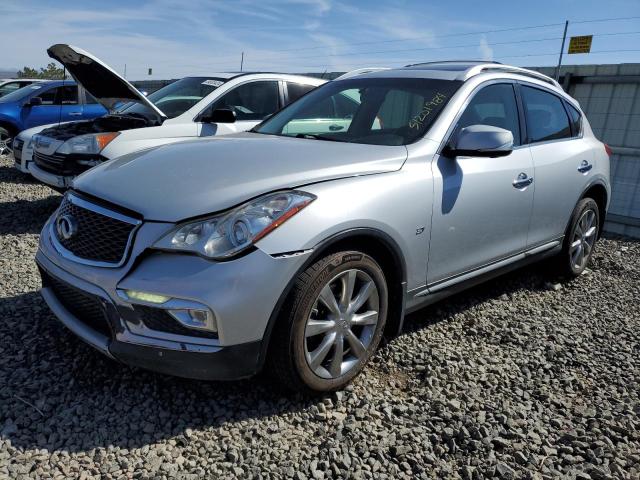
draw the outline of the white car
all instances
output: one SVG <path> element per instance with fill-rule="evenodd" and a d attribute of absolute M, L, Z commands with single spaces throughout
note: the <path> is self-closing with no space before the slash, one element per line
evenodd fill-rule
<path fill-rule="evenodd" d="M 48 48 L 49 56 L 63 63 L 68 71 L 85 90 L 112 113 L 97 119 L 44 127 L 33 139 L 33 162 L 23 157 L 20 165 L 28 165 L 29 172 L 39 180 L 58 188 L 68 188 L 75 176 L 104 161 L 140 150 L 182 140 L 241 132 L 251 129 L 265 118 L 326 81 L 321 79 L 296 75 L 269 73 L 218 73 L 186 77 L 146 96 L 99 59 L 76 47 L 59 44 Z"/>
<path fill-rule="evenodd" d="M 42 79 L 19 78 L 17 79 L 0 79 L 0 98 L 14 91 L 34 83 L 40 83 L 46 81 Z"/>

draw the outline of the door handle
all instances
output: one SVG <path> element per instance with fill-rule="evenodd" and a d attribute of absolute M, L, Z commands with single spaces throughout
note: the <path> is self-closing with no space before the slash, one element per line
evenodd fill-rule
<path fill-rule="evenodd" d="M 337 125 L 330 125 L 329 128 L 330 131 L 338 131 L 343 129 L 344 127 L 345 126 Z"/>
<path fill-rule="evenodd" d="M 81 116 L 82 114 L 82 112 L 69 112 L 68 115 L 71 116 Z"/>
<path fill-rule="evenodd" d="M 513 187 L 519 189 L 523 189 L 527 187 L 533 183 L 534 179 L 533 177 L 529 177 L 526 173 L 522 172 L 518 175 L 518 176 L 512 183 Z"/>
<path fill-rule="evenodd" d="M 583 160 L 577 168 L 577 170 L 581 173 L 586 173 L 592 169 L 593 167 L 594 166 L 587 161 L 588 160 Z"/>

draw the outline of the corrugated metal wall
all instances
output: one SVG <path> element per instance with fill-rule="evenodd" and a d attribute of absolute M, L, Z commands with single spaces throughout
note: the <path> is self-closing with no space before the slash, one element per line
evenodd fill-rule
<path fill-rule="evenodd" d="M 611 159 L 612 195 L 609 211 L 609 216 L 604 228 L 609 232 L 623 234 L 640 238 L 640 64 L 622 64 L 618 65 L 586 65 L 562 67 L 560 82 L 569 93 L 580 102 L 597 137 L 612 147 L 614 154 Z M 551 77 L 554 73 L 554 68 L 535 68 Z"/>

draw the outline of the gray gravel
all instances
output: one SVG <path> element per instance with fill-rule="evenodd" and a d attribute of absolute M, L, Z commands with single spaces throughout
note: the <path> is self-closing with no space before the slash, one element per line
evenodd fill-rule
<path fill-rule="evenodd" d="M 408 332 L 382 349 L 366 372 L 346 391 L 318 399 L 306 399 L 281 393 L 265 378 L 227 384 L 180 380 L 113 363 L 79 341 L 56 322 L 37 293 L 39 282 L 33 258 L 40 226 L 59 201 L 61 196 L 19 174 L 6 161 L 0 162 L 0 469 L 0 478 L 298 478 L 577 478 L 640 478 L 640 304 L 640 243 L 628 240 L 602 239 L 591 271 L 569 284 L 548 276 L 539 268 L 526 268 L 408 317 Z"/>

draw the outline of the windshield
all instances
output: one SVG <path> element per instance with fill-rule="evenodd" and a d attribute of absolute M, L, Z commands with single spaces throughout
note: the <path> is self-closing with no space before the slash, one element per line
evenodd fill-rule
<path fill-rule="evenodd" d="M 222 78 L 202 77 L 188 77 L 177 81 L 158 90 L 146 97 L 156 106 L 169 118 L 173 118 L 182 114 L 212 92 L 227 80 Z M 128 114 L 135 113 L 141 114 L 147 116 L 151 113 L 149 108 L 141 103 L 133 102 L 129 102 L 121 107 L 118 113 Z"/>
<path fill-rule="evenodd" d="M 19 89 L 5 95 L 0 98 L 0 102 L 12 102 L 19 101 L 23 99 L 36 91 L 41 89 L 45 85 L 32 84 Z"/>
<path fill-rule="evenodd" d="M 340 81 L 330 82 L 307 94 L 254 129 L 257 133 L 379 145 L 405 145 L 413 142 L 423 135 L 462 83 L 458 81 L 412 78 L 356 78 Z"/>

